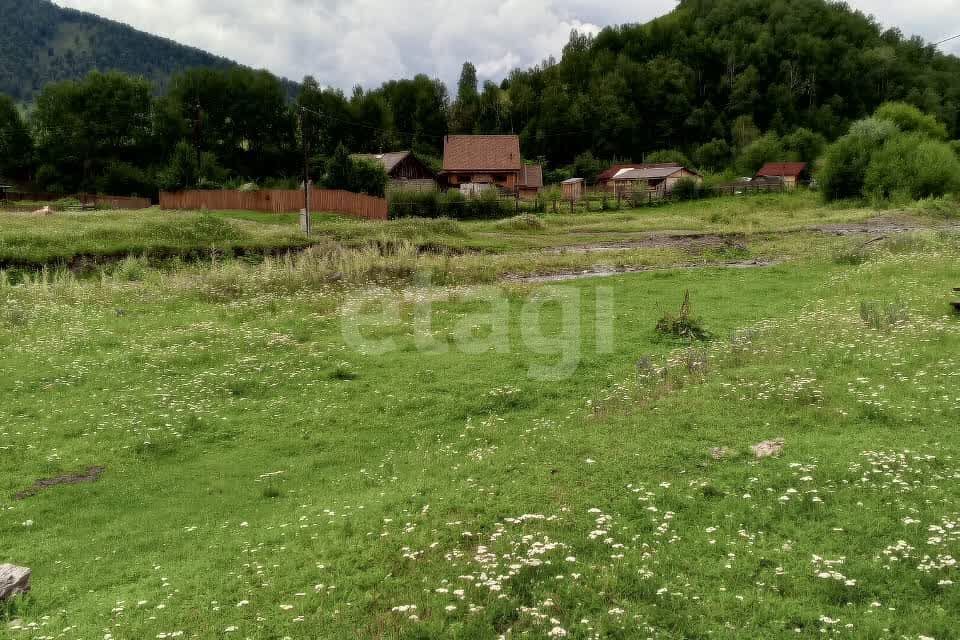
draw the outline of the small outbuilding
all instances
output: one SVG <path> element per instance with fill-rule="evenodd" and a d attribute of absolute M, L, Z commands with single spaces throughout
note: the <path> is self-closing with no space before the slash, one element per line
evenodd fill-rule
<path fill-rule="evenodd" d="M 769 179 L 777 179 L 781 180 L 784 188 L 791 189 L 795 188 L 809 177 L 808 164 L 803 162 L 782 162 L 778 163 L 766 163 L 757 173 L 754 180 Z"/>
<path fill-rule="evenodd" d="M 577 202 L 583 198 L 585 186 L 585 180 L 582 178 L 571 178 L 561 182 L 562 196 L 564 201 L 570 201 Z"/>

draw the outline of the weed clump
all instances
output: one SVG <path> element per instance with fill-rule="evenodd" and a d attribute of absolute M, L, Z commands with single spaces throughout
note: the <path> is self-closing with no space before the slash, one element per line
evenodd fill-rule
<path fill-rule="evenodd" d="M 535 231 L 545 229 L 546 225 L 540 217 L 534 214 L 523 214 L 502 221 L 496 224 L 498 229 L 509 231 Z"/>
<path fill-rule="evenodd" d="M 710 336 L 709 332 L 704 328 L 700 320 L 692 316 L 690 296 L 689 291 L 685 291 L 684 298 L 678 313 L 666 312 L 656 325 L 656 332 L 662 336 L 691 340 L 707 340 Z"/>
<path fill-rule="evenodd" d="M 898 301 L 887 303 L 876 301 L 862 301 L 860 308 L 860 316 L 867 326 L 874 330 L 879 331 L 889 330 L 907 320 L 909 316 L 909 312 L 906 306 Z"/>

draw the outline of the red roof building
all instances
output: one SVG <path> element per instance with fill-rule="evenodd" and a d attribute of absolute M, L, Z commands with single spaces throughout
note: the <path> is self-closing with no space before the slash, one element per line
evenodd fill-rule
<path fill-rule="evenodd" d="M 526 178 L 520 152 L 519 137 L 515 135 L 451 135 L 445 137 L 444 146 L 443 168 L 440 175 L 449 187 L 458 189 L 462 185 L 495 185 L 505 190 L 516 192 L 521 184 L 521 180 Z"/>
<path fill-rule="evenodd" d="M 808 164 L 803 162 L 782 162 L 780 163 L 767 163 L 756 173 L 756 178 L 774 178 L 782 180 L 783 184 L 789 188 L 795 188 L 799 183 L 807 174 Z"/>

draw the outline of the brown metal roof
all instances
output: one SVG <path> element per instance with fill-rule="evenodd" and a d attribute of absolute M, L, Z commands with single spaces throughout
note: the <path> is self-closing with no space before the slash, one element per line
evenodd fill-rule
<path fill-rule="evenodd" d="M 659 166 L 628 170 L 614 177 L 613 180 L 627 180 L 625 181 L 640 180 L 664 179 L 682 171 L 683 167 L 679 165 L 674 165 L 670 166 Z"/>
<path fill-rule="evenodd" d="M 757 177 L 799 177 L 807 168 L 807 163 L 801 162 L 787 162 L 783 163 L 766 163 L 757 173 Z"/>
<path fill-rule="evenodd" d="M 515 135 L 452 135 L 445 138 L 444 147 L 443 172 L 469 171 L 521 171 L 522 167 L 520 154 L 519 137 Z"/>
<path fill-rule="evenodd" d="M 615 164 L 598 175 L 598 181 L 603 182 L 611 180 L 620 171 L 627 169 L 635 169 L 639 170 L 660 167 L 680 167 L 679 163 L 628 163 L 626 164 Z"/>
<path fill-rule="evenodd" d="M 519 186 L 529 188 L 542 188 L 544 184 L 543 179 L 543 170 L 541 165 L 537 164 L 523 164 L 519 178 Z"/>

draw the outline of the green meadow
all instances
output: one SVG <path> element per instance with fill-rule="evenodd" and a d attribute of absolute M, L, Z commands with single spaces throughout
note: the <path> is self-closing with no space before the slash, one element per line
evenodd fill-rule
<path fill-rule="evenodd" d="M 0 637 L 22 639 L 259 638 L 850 638 L 955 638 L 960 601 L 960 318 L 949 305 L 952 287 L 960 287 L 960 244 L 950 203 L 928 203 L 903 212 L 819 204 L 807 194 L 674 205 L 656 209 L 483 222 L 401 220 L 380 225 L 318 215 L 316 238 L 301 237 L 293 219 L 230 212 L 69 214 L 41 219 L 5 214 L 0 232 L 0 336 L 0 560 L 32 568 L 32 592 L 0 606 Z M 656 331 L 666 315 L 702 329 L 702 339 Z M 758 459 L 750 447 L 766 440 L 782 443 L 780 454 Z M 689 316 L 678 311 L 689 293 Z"/>

